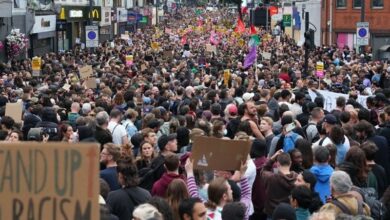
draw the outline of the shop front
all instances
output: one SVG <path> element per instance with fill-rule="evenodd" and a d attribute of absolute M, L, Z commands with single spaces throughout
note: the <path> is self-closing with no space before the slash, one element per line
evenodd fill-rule
<path fill-rule="evenodd" d="M 57 40 L 59 50 L 68 50 L 72 48 L 77 45 L 81 45 L 85 43 L 85 26 L 91 23 L 99 23 L 102 19 L 102 12 L 101 7 L 97 6 L 90 7 L 88 6 L 62 6 L 59 14 L 57 18 Z"/>
<path fill-rule="evenodd" d="M 35 15 L 34 19 L 35 23 L 30 33 L 30 50 L 31 56 L 41 56 L 47 53 L 55 51 L 56 23 L 56 15 L 52 15 Z"/>

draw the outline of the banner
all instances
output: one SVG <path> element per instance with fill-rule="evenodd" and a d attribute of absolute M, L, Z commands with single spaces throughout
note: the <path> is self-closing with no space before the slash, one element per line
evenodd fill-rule
<path fill-rule="evenodd" d="M 324 90 L 315 90 L 324 97 L 324 109 L 328 111 L 331 111 L 336 108 L 336 99 L 341 96 L 345 97 L 347 101 L 349 99 L 349 95 L 347 94 L 337 93 Z M 367 108 L 366 101 L 368 97 L 369 96 L 358 95 L 357 102 L 365 108 Z M 309 89 L 309 95 L 311 98 L 314 103 L 314 100 L 317 96 L 317 94 L 313 91 Z"/>
<path fill-rule="evenodd" d="M 2 143 L 0 147 L 0 219 L 8 220 L 17 219 L 72 219 L 95 220 L 100 218 L 100 207 L 98 203 L 99 189 L 99 146 L 96 144 L 84 144 L 50 143 L 44 144 L 36 142 L 25 143 Z"/>

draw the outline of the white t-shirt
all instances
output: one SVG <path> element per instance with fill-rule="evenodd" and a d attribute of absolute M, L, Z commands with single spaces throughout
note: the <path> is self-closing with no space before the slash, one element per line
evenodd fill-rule
<path fill-rule="evenodd" d="M 126 130 L 124 126 L 113 121 L 110 121 L 108 125 L 108 128 L 112 135 L 113 139 L 113 143 L 115 144 L 122 145 L 122 138 L 126 136 L 127 136 L 127 134 Z"/>

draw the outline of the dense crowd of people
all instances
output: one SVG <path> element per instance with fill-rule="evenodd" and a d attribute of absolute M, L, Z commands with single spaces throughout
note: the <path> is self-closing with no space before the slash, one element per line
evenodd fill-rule
<path fill-rule="evenodd" d="M 360 55 L 348 47 L 340 48 L 335 45 L 318 47 L 309 53 L 308 72 L 304 72 L 304 50 L 286 35 L 273 36 L 263 29 L 254 29 L 261 40 L 257 47 L 256 63 L 244 69 L 244 58 L 250 52 L 247 43 L 253 34 L 232 29 L 238 16 L 223 9 L 213 12 L 183 8 L 178 11 L 182 16 L 171 16 L 166 22 L 129 34 L 129 39 L 120 38 L 107 42 L 92 50 L 83 50 L 76 46 L 72 51 L 46 54 L 42 59 L 42 70 L 39 76 L 32 75 L 31 60 L 15 60 L 0 64 L 0 110 L 1 122 L 0 139 L 3 143 L 27 141 L 76 143 L 95 142 L 101 145 L 100 197 L 101 219 L 174 220 L 222 219 L 227 220 L 296 219 L 300 220 L 347 219 L 390 219 L 390 191 L 388 179 L 390 175 L 390 67 L 384 62 L 372 60 L 369 54 Z M 243 161 L 239 170 L 218 170 L 214 171 L 194 170 L 191 155 L 193 139 L 198 136 L 251 141 L 252 147 L 247 160 Z M 336 99 L 336 108 L 330 111 L 324 108 L 324 98 L 317 90 L 349 94 L 348 98 L 341 96 Z M 23 112 L 22 121 L 5 115 L 7 103 L 22 102 Z M 78 70 L 86 65 L 92 65 L 93 75 L 83 79 Z M 315 66 L 318 61 L 324 62 L 324 77 L 315 76 Z M 364 108 L 357 100 L 358 95 L 368 95 Z M 96 81 L 96 88 L 86 83 L 91 79 Z M 132 55 L 133 59 L 129 64 L 126 55 Z"/>

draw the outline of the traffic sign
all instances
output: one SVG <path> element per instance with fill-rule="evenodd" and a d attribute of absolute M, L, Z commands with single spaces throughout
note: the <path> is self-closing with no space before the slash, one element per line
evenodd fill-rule
<path fill-rule="evenodd" d="M 357 45 L 364 46 L 369 45 L 370 32 L 369 31 L 369 22 L 357 22 L 357 28 L 356 35 Z"/>
<path fill-rule="evenodd" d="M 98 28 L 98 26 L 94 25 L 89 25 L 91 26 L 86 26 L 86 46 L 87 48 L 98 47 L 99 43 Z"/>

